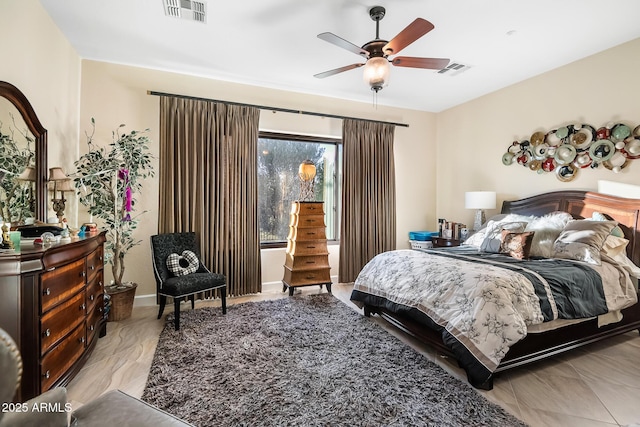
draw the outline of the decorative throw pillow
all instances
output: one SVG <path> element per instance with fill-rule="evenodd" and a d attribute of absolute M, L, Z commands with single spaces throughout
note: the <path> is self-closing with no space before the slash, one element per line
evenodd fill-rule
<path fill-rule="evenodd" d="M 554 257 L 554 243 L 568 222 L 573 220 L 571 214 L 565 212 L 557 211 L 545 215 L 541 217 L 536 217 L 528 223 L 525 231 L 535 231 L 531 247 L 530 256 L 549 258 Z"/>
<path fill-rule="evenodd" d="M 528 259 L 535 232 L 515 232 L 507 230 L 502 230 L 501 237 L 500 253 L 506 254 L 514 258 L 522 260 L 523 259 Z"/>
<path fill-rule="evenodd" d="M 599 212 L 593 212 L 592 215 L 592 219 L 596 221 L 605 221 L 612 220 L 611 218 Z M 616 225 L 611 232 L 612 235 L 621 238 L 625 238 L 624 233 L 622 229 L 621 229 L 619 225 Z"/>
<path fill-rule="evenodd" d="M 554 244 L 554 254 L 556 258 L 572 259 L 598 265 L 601 264 L 600 252 L 606 239 L 610 234 L 612 229 L 618 224 L 614 221 L 573 220 L 567 224 Z"/>
<path fill-rule="evenodd" d="M 167 267 L 172 274 L 176 276 L 181 276 L 189 274 L 194 273 L 198 270 L 199 266 L 199 261 L 195 253 L 188 250 L 184 250 L 181 255 L 174 253 L 170 254 L 167 259 Z"/>
<path fill-rule="evenodd" d="M 501 237 L 502 230 L 507 230 L 517 232 L 523 232 L 527 224 L 526 222 L 497 222 L 489 221 L 486 228 L 485 237 L 479 249 L 484 252 L 495 253 L 500 253 Z"/>

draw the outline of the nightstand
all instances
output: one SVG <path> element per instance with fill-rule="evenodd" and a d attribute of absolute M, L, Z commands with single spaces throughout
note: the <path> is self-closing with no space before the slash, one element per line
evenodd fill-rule
<path fill-rule="evenodd" d="M 433 239 L 433 246 L 436 247 L 452 247 L 459 246 L 460 244 L 460 240 L 448 239 L 447 239 L 440 237 L 436 237 L 434 238 Z"/>

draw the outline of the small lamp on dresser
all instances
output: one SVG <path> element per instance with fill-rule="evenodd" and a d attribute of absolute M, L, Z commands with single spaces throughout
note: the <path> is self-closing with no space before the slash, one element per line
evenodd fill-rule
<path fill-rule="evenodd" d="M 316 168 L 314 163 L 310 160 L 306 160 L 301 163 L 299 167 L 300 189 L 300 201 L 311 201 L 315 199 L 314 192 L 314 181 L 316 174 Z"/>
<path fill-rule="evenodd" d="M 491 191 L 474 191 L 474 192 L 465 192 L 465 209 L 477 209 L 474 221 L 473 230 L 476 231 L 480 229 L 485 220 L 485 209 L 496 209 L 496 193 Z"/>

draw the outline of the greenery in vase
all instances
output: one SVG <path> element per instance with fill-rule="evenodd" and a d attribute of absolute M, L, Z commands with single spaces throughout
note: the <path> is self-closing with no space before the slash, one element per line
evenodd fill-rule
<path fill-rule="evenodd" d="M 87 134 L 88 152 L 80 157 L 75 163 L 77 174 L 75 185 L 79 193 L 79 202 L 88 208 L 89 214 L 100 219 L 107 231 L 107 240 L 105 246 L 105 262 L 111 264 L 115 288 L 121 288 L 129 285 L 123 281 L 125 270 L 125 255 L 133 247 L 141 243 L 133 234 L 139 222 L 139 217 L 144 211 L 134 216 L 135 199 L 132 195 L 142 190 L 142 180 L 155 175 L 151 163 L 152 157 L 149 151 L 148 129 L 142 132 L 133 130 L 128 133 L 119 133 L 125 125 L 121 125 L 112 134 L 112 141 L 108 147 L 97 146 L 93 140 L 95 129 L 95 119 L 91 119 L 93 130 L 91 134 Z"/>

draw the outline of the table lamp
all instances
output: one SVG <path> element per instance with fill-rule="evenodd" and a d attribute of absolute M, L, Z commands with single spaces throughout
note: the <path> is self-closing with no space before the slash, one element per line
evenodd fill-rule
<path fill-rule="evenodd" d="M 484 209 L 496 209 L 496 193 L 489 191 L 474 191 L 474 192 L 465 192 L 465 209 L 477 209 L 475 216 L 473 228 L 474 231 L 478 231 L 485 221 L 485 214 Z"/>
<path fill-rule="evenodd" d="M 300 201 L 310 201 L 314 200 L 314 181 L 316 174 L 316 168 L 314 163 L 310 160 L 306 160 L 301 163 L 299 167 L 300 189 Z"/>

